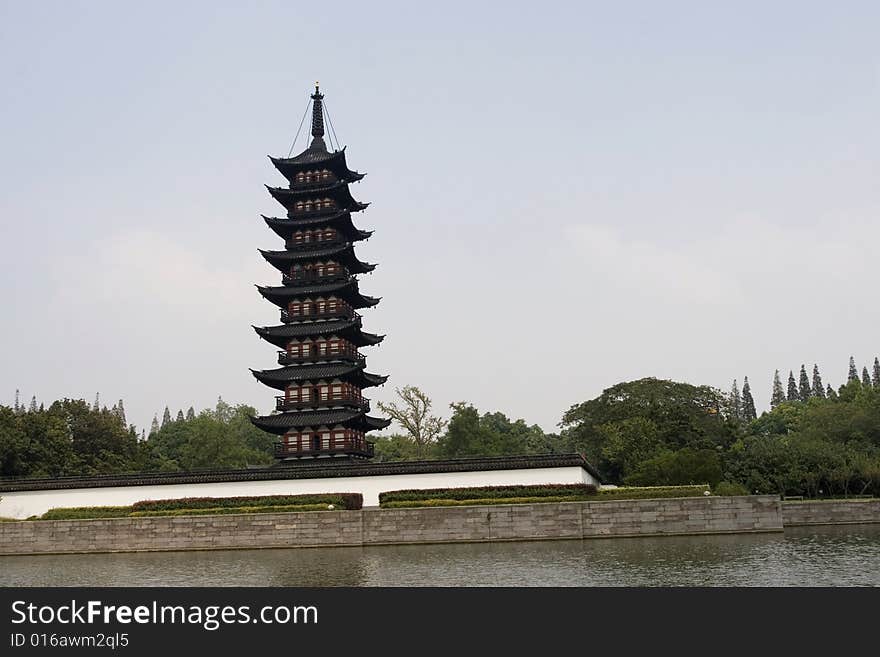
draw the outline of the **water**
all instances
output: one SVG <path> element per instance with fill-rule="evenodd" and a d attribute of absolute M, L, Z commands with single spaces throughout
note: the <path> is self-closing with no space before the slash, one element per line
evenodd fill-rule
<path fill-rule="evenodd" d="M 516 586 L 880 586 L 880 524 L 786 529 L 784 533 L 471 544 L 333 548 L 0 557 L 0 586 Z"/>

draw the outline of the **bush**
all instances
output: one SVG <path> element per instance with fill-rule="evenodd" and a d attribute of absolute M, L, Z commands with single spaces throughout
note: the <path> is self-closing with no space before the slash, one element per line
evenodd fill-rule
<path fill-rule="evenodd" d="M 563 496 L 554 496 L 513 497 L 499 498 L 453 499 L 434 498 L 421 500 L 402 500 L 385 502 L 381 503 L 381 507 L 389 509 L 394 508 L 429 507 L 461 506 L 482 505 L 517 504 L 586 501 L 590 496 L 582 495 L 575 495 Z"/>
<path fill-rule="evenodd" d="M 385 506 L 387 502 L 402 501 L 417 501 L 433 499 L 456 500 L 555 497 L 561 496 L 566 497 L 572 496 L 585 497 L 596 494 L 596 487 L 588 484 L 547 484 L 543 485 L 526 485 L 450 488 L 414 490 L 402 490 L 381 492 L 379 496 L 380 506 Z"/>
<path fill-rule="evenodd" d="M 671 486 L 637 487 L 621 487 L 610 489 L 600 489 L 595 499 L 603 501 L 630 499 L 647 499 L 703 496 L 710 489 L 706 483 L 701 485 Z"/>
<path fill-rule="evenodd" d="M 64 520 L 114 518 L 127 517 L 131 511 L 131 507 L 125 506 L 106 506 L 102 507 L 88 507 L 54 508 L 49 510 L 37 519 L 44 520 Z"/>
<path fill-rule="evenodd" d="M 302 504 L 298 505 L 258 506 L 179 509 L 130 512 L 129 516 L 134 518 L 147 517 L 209 515 L 240 514 L 323 511 L 329 511 L 328 504 Z"/>
<path fill-rule="evenodd" d="M 741 484 L 722 481 L 717 484 L 712 490 L 714 495 L 723 496 L 732 496 L 749 495 L 749 491 Z"/>
<path fill-rule="evenodd" d="M 362 508 L 363 500 L 361 493 L 336 493 L 332 494 L 311 494 L 280 496 L 239 497 L 215 498 L 208 497 L 200 498 L 187 498 L 140 501 L 131 506 L 130 511 L 150 511 L 186 509 L 218 508 L 264 507 L 319 504 L 325 506 L 331 504 L 339 508 L 350 510 L 357 510 Z"/>

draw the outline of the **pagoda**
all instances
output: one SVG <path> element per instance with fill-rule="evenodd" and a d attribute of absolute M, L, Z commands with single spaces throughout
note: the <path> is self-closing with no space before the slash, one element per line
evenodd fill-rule
<path fill-rule="evenodd" d="M 363 459 L 373 457 L 373 445 L 365 439 L 368 431 L 386 428 L 392 421 L 370 416 L 370 401 L 361 394 L 364 389 L 383 384 L 388 377 L 367 373 L 360 348 L 379 344 L 385 337 L 363 331 L 360 310 L 375 306 L 380 300 L 360 293 L 357 275 L 371 272 L 376 266 L 357 259 L 353 245 L 369 238 L 372 232 L 358 229 L 352 224 L 352 214 L 364 210 L 368 204 L 354 200 L 348 186 L 366 175 L 347 169 L 345 148 L 328 151 L 324 138 L 323 96 L 317 84 L 312 99 L 311 143 L 306 150 L 292 158 L 269 158 L 289 183 L 288 187 L 266 187 L 273 198 L 287 210 L 286 217 L 263 217 L 267 225 L 284 241 L 284 250 L 259 250 L 264 259 L 281 273 L 281 286 L 256 286 L 263 297 L 280 308 L 281 325 L 253 328 L 261 338 L 278 347 L 278 369 L 250 370 L 258 381 L 283 393 L 277 396 L 273 414 L 252 418 L 254 425 L 281 437 L 275 448 L 275 457 L 287 461 L 321 458 Z"/>

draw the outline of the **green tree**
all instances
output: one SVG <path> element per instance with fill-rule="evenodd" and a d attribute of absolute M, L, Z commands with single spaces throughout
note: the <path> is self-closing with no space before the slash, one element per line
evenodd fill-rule
<path fill-rule="evenodd" d="M 635 472 L 624 479 L 627 485 L 643 486 L 658 485 L 682 485 L 707 483 L 714 487 L 723 479 L 721 464 L 717 451 L 708 449 L 698 450 L 684 448 L 675 452 L 667 450 L 639 465 Z"/>
<path fill-rule="evenodd" d="M 794 376 L 792 371 L 790 370 L 788 381 L 786 401 L 790 402 L 794 401 L 798 401 L 800 399 L 799 394 Z"/>
<path fill-rule="evenodd" d="M 193 406 L 190 406 L 186 414 L 186 420 L 189 421 L 195 419 L 195 412 Z"/>
<path fill-rule="evenodd" d="M 742 416 L 744 421 L 751 422 L 757 418 L 757 414 L 754 400 L 750 390 L 750 386 L 747 375 L 744 379 L 742 394 Z"/>
<path fill-rule="evenodd" d="M 696 450 L 727 446 L 735 440 L 736 426 L 721 411 L 728 403 L 725 395 L 714 388 L 651 378 L 621 383 L 604 390 L 599 397 L 571 407 L 562 418 L 560 439 L 567 449 L 583 453 L 599 470 L 605 482 L 620 483 L 627 472 L 627 463 L 619 458 L 620 451 L 605 451 L 612 434 L 608 425 L 638 418 L 651 421 L 656 428 L 656 436 L 663 448 L 673 451 L 686 447 Z"/>
<path fill-rule="evenodd" d="M 779 374 L 779 370 L 777 369 L 774 374 L 773 384 L 771 398 L 771 410 L 786 400 L 785 392 L 782 385 Z"/>
<path fill-rule="evenodd" d="M 871 379 L 867 367 L 863 367 L 862 374 L 862 385 L 867 388 L 872 386 Z"/>
<path fill-rule="evenodd" d="M 826 398 L 830 400 L 836 400 L 838 396 L 836 391 L 832 388 L 830 384 L 828 384 L 826 390 Z"/>
<path fill-rule="evenodd" d="M 166 406 L 163 413 L 163 417 L 161 427 L 167 426 L 171 421 L 171 416 L 170 411 L 167 405 Z"/>
<path fill-rule="evenodd" d="M 826 396 L 820 373 L 816 364 L 814 364 L 812 376 L 812 396 L 815 397 L 824 399 Z"/>
<path fill-rule="evenodd" d="M 849 366 L 847 382 L 850 382 L 855 380 L 858 381 L 859 377 L 855 362 L 853 356 L 851 356 L 849 362 Z"/>
<path fill-rule="evenodd" d="M 737 380 L 735 378 L 731 388 L 729 404 L 729 417 L 736 422 L 741 422 L 743 418 L 743 401 L 737 384 Z"/>
<path fill-rule="evenodd" d="M 804 402 L 808 401 L 811 396 L 812 391 L 810 382 L 804 365 L 802 364 L 800 371 L 798 391 L 798 399 Z"/>

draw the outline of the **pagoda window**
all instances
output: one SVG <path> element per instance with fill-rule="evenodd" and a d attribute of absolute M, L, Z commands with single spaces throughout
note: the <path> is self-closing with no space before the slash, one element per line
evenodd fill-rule
<path fill-rule="evenodd" d="M 340 384 L 334 384 L 332 387 L 332 395 L 333 399 L 343 399 L 343 386 Z"/>

